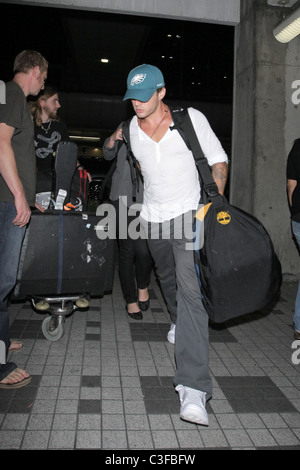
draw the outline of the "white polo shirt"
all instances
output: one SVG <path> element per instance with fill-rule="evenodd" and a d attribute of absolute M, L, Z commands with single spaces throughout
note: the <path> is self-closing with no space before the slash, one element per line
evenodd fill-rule
<path fill-rule="evenodd" d="M 194 158 L 191 151 L 187 147 L 177 130 L 168 130 L 164 136 L 158 143 L 153 140 L 139 127 L 136 115 L 130 122 L 130 136 L 132 151 L 140 165 L 144 180 L 144 199 L 141 217 L 148 221 L 155 222 L 162 222 L 178 216 L 188 211 L 197 209 L 200 198 L 200 186 L 198 173 Z M 188 110 L 204 154 L 210 166 L 219 162 L 228 162 L 228 158 L 223 149 L 220 142 L 212 130 L 205 116 L 199 111 L 190 107 Z"/>

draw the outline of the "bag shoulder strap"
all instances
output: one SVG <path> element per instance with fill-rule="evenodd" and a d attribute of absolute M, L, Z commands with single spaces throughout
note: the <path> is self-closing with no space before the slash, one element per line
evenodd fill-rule
<path fill-rule="evenodd" d="M 130 118 L 122 123 L 122 128 L 123 140 L 127 148 L 127 157 L 126 157 L 130 167 L 131 178 L 132 182 L 132 197 L 133 201 L 136 201 L 136 192 L 139 190 L 140 180 L 143 181 L 142 175 L 140 171 L 139 164 L 132 151 L 130 141 L 130 125 L 132 118 Z"/>
<path fill-rule="evenodd" d="M 220 195 L 217 185 L 212 177 L 210 168 L 207 161 L 200 144 L 193 125 L 189 114 L 187 108 L 177 107 L 170 107 L 170 109 L 174 125 L 171 129 L 176 129 L 180 134 L 187 146 L 192 152 L 203 183 L 204 189 L 208 197 L 212 198 Z"/>
<path fill-rule="evenodd" d="M 122 128 L 123 139 L 128 149 L 129 148 L 131 151 L 130 142 L 130 133 L 129 128 L 131 120 L 132 119 L 128 119 L 124 121 L 121 126 Z"/>
<path fill-rule="evenodd" d="M 104 196 L 104 192 L 107 186 L 110 181 L 115 170 L 117 165 L 117 155 L 122 144 L 124 143 L 122 141 L 118 141 L 117 146 L 116 157 L 113 159 L 108 171 L 106 174 L 101 186 L 98 196 L 99 200 L 102 202 Z"/>
<path fill-rule="evenodd" d="M 111 164 L 108 171 L 105 176 L 100 189 L 98 196 L 99 201 L 102 202 L 103 202 L 104 192 L 107 186 L 107 185 L 111 178 L 116 168 L 116 157 Z"/>

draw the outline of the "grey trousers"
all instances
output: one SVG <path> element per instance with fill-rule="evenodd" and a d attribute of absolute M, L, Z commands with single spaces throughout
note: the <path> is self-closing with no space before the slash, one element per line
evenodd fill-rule
<path fill-rule="evenodd" d="M 207 393 L 206 400 L 212 397 L 212 384 L 209 369 L 209 345 L 208 316 L 202 304 L 201 294 L 195 268 L 193 250 L 187 250 L 187 243 L 192 244 L 188 234 L 182 232 L 178 218 L 161 224 L 151 224 L 151 230 L 147 221 L 141 219 L 141 223 L 148 236 L 148 245 L 156 266 L 156 271 L 171 318 L 172 322 L 176 324 L 175 355 L 177 370 L 174 379 L 174 385 L 184 385 Z M 165 236 L 169 229 L 169 236 Z M 190 234 L 193 229 L 190 227 Z M 164 230 L 164 225 L 168 226 Z"/>

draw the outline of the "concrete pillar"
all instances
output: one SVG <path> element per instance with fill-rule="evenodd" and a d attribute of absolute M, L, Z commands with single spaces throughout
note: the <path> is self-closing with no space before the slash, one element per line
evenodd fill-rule
<path fill-rule="evenodd" d="M 291 237 L 290 218 L 286 194 L 286 159 L 294 140 L 300 136 L 300 118 L 298 106 L 292 103 L 292 94 L 296 92 L 292 87 L 295 80 L 300 79 L 300 41 L 299 37 L 287 45 L 279 43 L 273 36 L 273 28 L 283 19 L 283 15 L 292 13 L 290 9 L 279 7 L 269 7 L 266 0 L 242 0 L 241 5 L 241 23 L 236 27 L 235 64 L 236 69 L 234 109 L 233 149 L 230 194 L 231 203 L 251 213 L 261 221 L 269 232 L 282 265 L 284 274 L 298 275 L 300 271 L 300 258 Z"/>

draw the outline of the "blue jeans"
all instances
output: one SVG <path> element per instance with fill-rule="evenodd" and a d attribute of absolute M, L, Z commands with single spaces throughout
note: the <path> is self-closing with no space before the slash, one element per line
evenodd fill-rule
<path fill-rule="evenodd" d="M 13 203 L 3 202 L 0 201 L 0 341 L 5 343 L 7 358 L 8 349 L 10 345 L 9 329 L 8 296 L 15 284 L 17 276 L 20 253 L 25 232 L 26 227 L 20 228 L 12 223 L 16 215 L 16 210 Z M 0 363 L 0 373 L 2 366 Z"/>
<path fill-rule="evenodd" d="M 296 332 L 300 332 L 300 283 L 299 281 L 297 294 L 295 304 L 294 324 Z M 300 223 L 295 221 L 292 221 L 292 229 L 297 242 L 299 249 L 300 247 Z"/>

